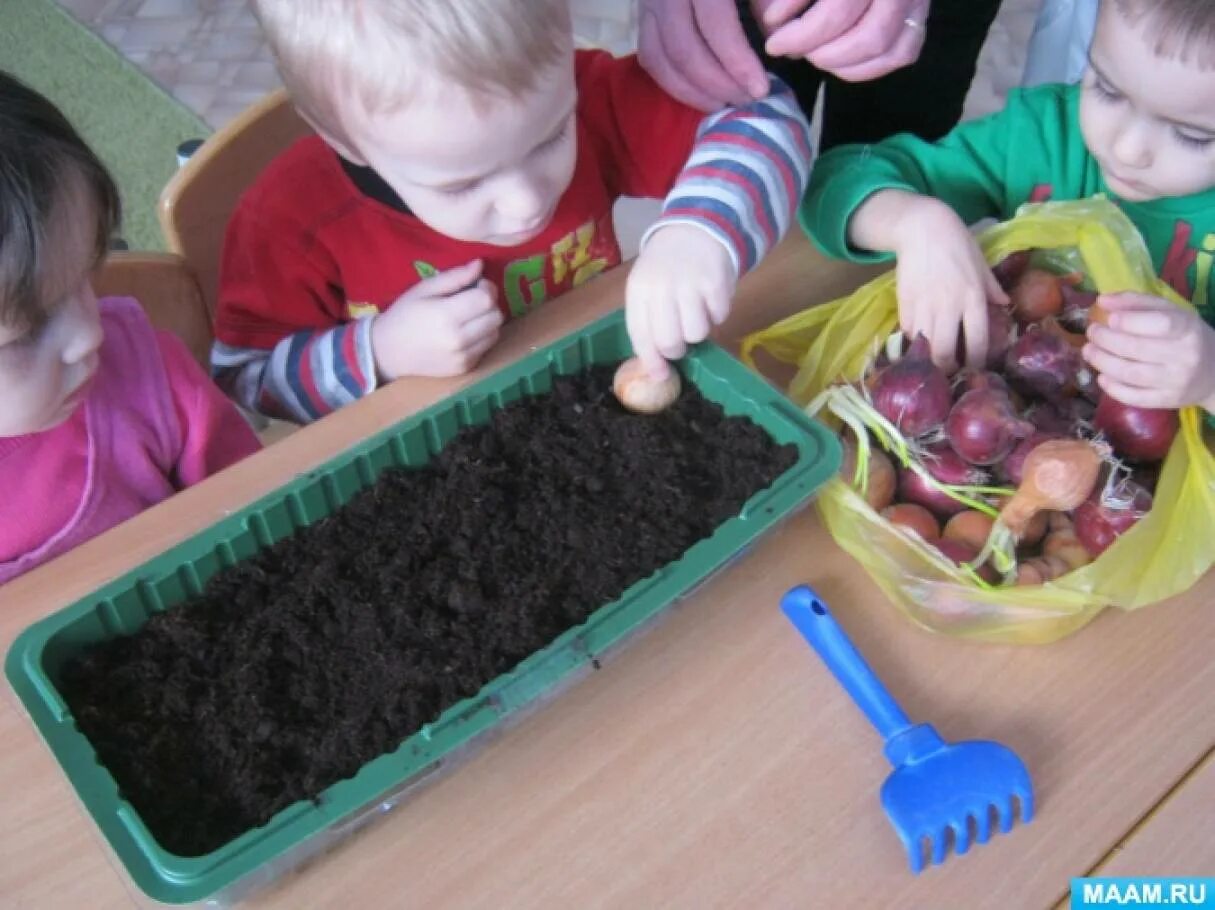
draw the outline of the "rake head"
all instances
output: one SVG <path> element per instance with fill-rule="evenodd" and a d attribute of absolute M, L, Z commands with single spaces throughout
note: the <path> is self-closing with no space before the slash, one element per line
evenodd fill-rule
<path fill-rule="evenodd" d="M 1008 833 L 1014 825 L 1014 800 L 1018 801 L 1023 824 L 1033 818 L 1033 793 L 1031 779 L 1021 759 L 1009 748 L 991 741 L 970 741 L 947 745 L 930 725 L 920 724 L 909 728 L 888 741 L 885 752 L 895 767 L 882 787 L 880 800 L 907 851 L 912 872 L 922 870 L 926 850 L 936 866 L 945 861 L 951 837 L 956 855 L 965 855 L 973 842 L 983 844 L 991 838 L 993 814 L 1000 833 Z"/>

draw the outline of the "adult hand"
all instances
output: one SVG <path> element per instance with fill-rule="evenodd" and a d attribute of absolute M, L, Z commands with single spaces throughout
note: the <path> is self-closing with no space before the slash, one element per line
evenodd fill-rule
<path fill-rule="evenodd" d="M 816 0 L 811 5 L 805 0 L 754 0 L 762 26 L 768 34 L 765 50 L 771 56 L 802 57 L 818 68 L 846 81 L 857 82 L 874 79 L 912 63 L 917 59 L 924 44 L 930 0 Z"/>
<path fill-rule="evenodd" d="M 714 111 L 726 105 L 743 105 L 768 94 L 769 83 L 760 59 L 748 44 L 734 0 L 641 0 L 639 55 L 642 65 L 663 88 L 685 103 L 705 111 Z"/>

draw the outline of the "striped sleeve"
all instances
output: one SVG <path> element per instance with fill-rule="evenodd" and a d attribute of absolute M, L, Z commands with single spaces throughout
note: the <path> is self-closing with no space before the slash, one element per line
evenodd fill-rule
<path fill-rule="evenodd" d="M 642 245 L 656 229 L 675 223 L 691 223 L 706 229 L 725 244 L 740 275 L 754 267 L 787 232 L 808 180 L 813 154 L 809 125 L 789 87 L 773 76 L 770 96 L 741 107 L 726 108 L 705 118 L 699 127 L 691 155 L 664 202 L 661 218 L 645 233 Z"/>
<path fill-rule="evenodd" d="M 376 386 L 376 374 L 371 344 L 371 318 L 362 318 L 330 329 L 299 331 L 284 338 L 270 350 L 236 347 L 216 341 L 211 352 L 212 374 L 217 384 L 232 398 L 247 409 L 275 418 L 301 423 L 309 423 L 372 392 Z"/>

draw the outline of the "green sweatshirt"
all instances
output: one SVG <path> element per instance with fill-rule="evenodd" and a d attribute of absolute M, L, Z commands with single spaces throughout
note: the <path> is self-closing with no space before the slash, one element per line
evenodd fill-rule
<path fill-rule="evenodd" d="M 1098 165 L 1083 143 L 1078 118 L 1079 86 L 1048 85 L 1013 92 L 1004 110 L 981 120 L 964 123 L 933 145 L 905 133 L 871 146 L 845 146 L 826 153 L 817 162 L 799 214 L 802 227 L 827 255 L 864 262 L 882 261 L 890 255 L 857 250 L 847 243 L 847 224 L 864 199 L 881 189 L 896 188 L 936 197 L 950 204 L 968 225 L 984 218 L 1008 219 L 1026 201 L 1081 199 L 1102 192 L 1121 208 L 1143 235 L 1158 273 L 1177 292 L 1194 303 L 1206 321 L 1215 325 L 1215 290 L 1212 286 L 1215 258 L 1215 188 L 1193 195 L 1139 203 L 1122 200 L 1106 186 Z"/>

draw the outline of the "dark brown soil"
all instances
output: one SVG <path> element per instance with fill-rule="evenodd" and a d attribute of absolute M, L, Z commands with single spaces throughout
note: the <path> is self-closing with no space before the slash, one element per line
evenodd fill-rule
<path fill-rule="evenodd" d="M 611 371 L 599 369 L 557 383 L 553 394 L 516 403 L 496 413 L 490 425 L 465 430 L 426 469 L 390 470 L 340 511 L 211 579 L 201 597 L 153 618 L 135 635 L 96 646 L 64 667 L 60 686 L 81 729 L 161 845 L 182 856 L 208 853 L 297 800 L 309 798 L 389 750 L 458 700 L 466 698 L 707 535 L 795 461 L 793 446 L 778 447 L 748 419 L 728 417 L 691 388 L 671 410 L 654 418 L 625 414 L 610 393 Z"/>

